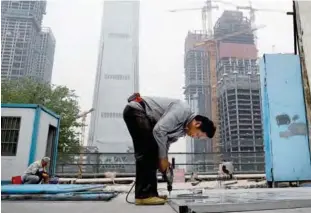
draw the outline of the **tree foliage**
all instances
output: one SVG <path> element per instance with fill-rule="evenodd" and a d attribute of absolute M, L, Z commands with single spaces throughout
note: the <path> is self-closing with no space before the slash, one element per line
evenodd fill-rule
<path fill-rule="evenodd" d="M 58 151 L 64 153 L 75 152 L 79 152 L 79 135 L 78 130 L 82 124 L 77 121 L 77 117 L 80 111 L 78 103 L 77 98 L 74 91 L 69 89 L 65 86 L 59 86 L 42 83 L 37 82 L 27 78 L 11 81 L 3 81 L 1 85 L 1 99 L 2 103 L 12 103 L 35 104 L 39 104 L 51 110 L 62 117 L 61 118 L 59 140 Z"/>

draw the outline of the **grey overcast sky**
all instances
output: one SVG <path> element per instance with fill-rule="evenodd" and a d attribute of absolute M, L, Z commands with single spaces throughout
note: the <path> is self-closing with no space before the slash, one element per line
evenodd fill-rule
<path fill-rule="evenodd" d="M 200 10 L 172 13 L 168 12 L 169 9 L 188 8 L 198 8 L 204 4 L 204 0 L 141 0 L 140 19 L 140 92 L 145 95 L 165 96 L 183 99 L 184 68 L 183 70 L 184 40 L 188 31 L 200 29 L 202 25 Z M 65 85 L 75 90 L 80 102 L 81 110 L 88 110 L 92 105 L 93 93 L 97 63 L 97 57 L 103 8 L 103 0 L 48 0 L 47 7 L 47 12 L 44 18 L 43 25 L 51 28 L 56 39 L 56 47 L 53 72 L 52 84 Z M 285 14 L 272 12 L 261 12 L 256 12 L 256 25 L 264 24 L 266 27 L 257 31 L 259 52 L 260 56 L 264 53 L 293 53 L 292 17 Z M 287 11 L 291 10 L 291 0 L 253 0 L 252 3 L 255 8 L 267 8 Z M 213 23 L 220 16 L 224 9 L 234 9 L 234 7 L 215 2 L 221 9 L 213 11 Z M 180 151 L 185 151 L 185 145 L 183 141 L 173 146 L 171 150 Z M 233 0 L 234 4 L 247 5 L 249 1 Z M 249 13 L 245 10 L 244 14 L 249 17 Z"/>

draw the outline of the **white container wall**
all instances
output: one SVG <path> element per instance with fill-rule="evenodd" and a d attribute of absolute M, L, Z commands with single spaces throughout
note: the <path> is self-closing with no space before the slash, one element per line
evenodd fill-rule
<path fill-rule="evenodd" d="M 60 117 L 49 110 L 41 106 L 33 104 L 1 104 L 1 136 L 2 134 L 1 143 L 1 181 L 4 182 L 11 181 L 12 176 L 22 175 L 28 166 L 35 161 L 40 159 L 45 156 L 47 156 L 51 158 L 49 173 L 53 175 L 55 172 L 60 121 Z"/>

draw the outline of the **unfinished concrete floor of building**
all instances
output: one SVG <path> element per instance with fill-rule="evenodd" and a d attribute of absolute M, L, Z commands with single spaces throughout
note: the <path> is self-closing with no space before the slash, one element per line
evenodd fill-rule
<path fill-rule="evenodd" d="M 170 205 L 156 206 L 137 206 L 126 203 L 125 198 L 127 194 L 123 193 L 108 202 L 98 201 L 92 202 L 88 201 L 70 202 L 54 202 L 50 201 L 38 202 L 27 201 L 21 202 L 3 201 L 1 207 L 2 213 L 16 213 L 20 212 L 27 213 L 66 213 L 70 212 L 79 213 L 100 213 L 104 212 L 121 213 L 127 212 L 136 213 L 172 213 L 176 212 Z M 306 208 L 286 209 L 281 209 L 254 211 L 250 213 L 307 213 L 311 212 L 311 187 L 302 188 L 286 188 L 268 189 L 264 188 L 244 189 L 204 189 L 202 186 L 204 196 L 205 195 L 209 197 L 206 199 L 187 201 L 188 204 L 199 203 L 199 205 L 206 205 L 207 210 L 210 205 L 224 205 L 224 203 L 238 203 L 248 205 L 247 202 L 260 202 L 264 205 L 267 201 L 274 200 L 310 200 L 310 206 L 303 206 Z M 175 198 L 182 193 L 194 192 L 188 189 L 184 190 L 180 189 L 172 192 L 172 197 Z M 133 193 L 129 197 L 130 201 L 133 201 Z M 195 190 L 200 190 L 197 186 Z M 231 212 L 229 206 L 229 211 L 225 212 Z M 246 210 L 245 213 L 250 211 Z"/>

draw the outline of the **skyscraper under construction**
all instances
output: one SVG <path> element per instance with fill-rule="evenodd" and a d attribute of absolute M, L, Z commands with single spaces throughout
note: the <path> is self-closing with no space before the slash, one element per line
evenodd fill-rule
<path fill-rule="evenodd" d="M 206 50 L 204 46 L 200 47 L 195 47 L 195 43 L 201 42 L 206 39 L 207 35 L 201 31 L 193 31 L 189 32 L 185 40 L 185 54 L 184 58 L 185 80 L 184 94 L 186 100 L 189 104 L 193 111 L 199 114 L 205 115 L 210 117 L 211 108 L 206 101 L 206 97 L 211 97 L 207 94 L 208 92 L 208 85 L 207 81 L 208 77 L 207 54 Z M 209 169 L 207 165 L 208 158 L 204 153 L 211 152 L 211 139 L 204 140 L 200 140 L 187 137 L 187 153 L 202 153 L 204 154 L 188 154 L 186 162 L 193 165 L 187 167 L 188 170 L 195 171 L 199 171 L 203 172 Z"/>
<path fill-rule="evenodd" d="M 214 26 L 214 38 L 222 38 L 217 44 L 218 53 L 217 70 L 217 95 L 218 103 L 220 143 L 224 158 L 226 158 L 226 153 L 230 153 L 230 160 L 233 160 L 239 171 L 254 171 L 263 170 L 263 153 L 257 153 L 263 151 L 260 99 L 260 81 L 257 62 L 257 51 L 249 19 L 243 16 L 243 13 L 238 11 L 225 11 Z"/>

